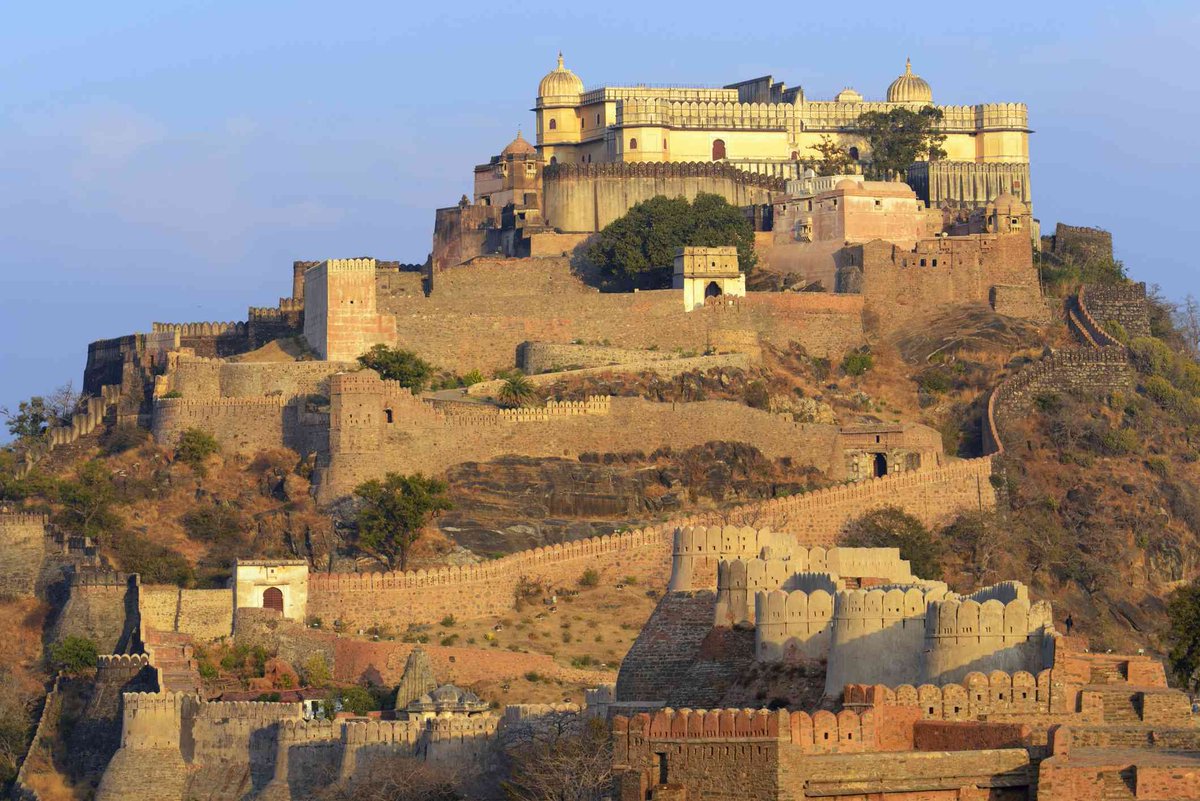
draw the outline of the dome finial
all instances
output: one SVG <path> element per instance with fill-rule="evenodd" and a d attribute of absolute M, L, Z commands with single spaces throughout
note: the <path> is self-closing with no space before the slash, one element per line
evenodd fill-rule
<path fill-rule="evenodd" d="M 911 58 L 906 58 L 906 75 L 912 75 L 911 62 Z"/>
<path fill-rule="evenodd" d="M 557 69 L 564 69 L 564 60 L 562 51 L 561 50 L 558 52 L 557 63 Z"/>

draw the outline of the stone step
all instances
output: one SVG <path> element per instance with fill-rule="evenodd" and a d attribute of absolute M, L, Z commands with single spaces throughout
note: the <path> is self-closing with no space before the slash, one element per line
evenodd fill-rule
<path fill-rule="evenodd" d="M 1102 773 L 1103 793 L 1102 798 L 1106 801 L 1131 801 L 1135 800 L 1136 779 L 1133 769 L 1127 769 L 1119 772 L 1113 771 Z"/>

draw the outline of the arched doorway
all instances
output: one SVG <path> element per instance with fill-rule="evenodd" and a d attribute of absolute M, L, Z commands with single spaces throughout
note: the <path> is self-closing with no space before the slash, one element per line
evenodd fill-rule
<path fill-rule="evenodd" d="M 264 609 L 273 609 L 283 614 L 283 595 L 280 589 L 275 587 L 270 587 L 263 591 L 262 605 Z"/>
<path fill-rule="evenodd" d="M 721 287 L 714 281 L 713 282 L 709 282 L 705 289 L 705 298 L 711 298 L 720 296 L 722 293 Z"/>
<path fill-rule="evenodd" d="M 859 149 L 855 146 L 849 147 L 849 155 L 852 160 L 857 161 L 860 159 L 859 153 Z"/>
<path fill-rule="evenodd" d="M 874 477 L 882 477 L 887 475 L 888 469 L 886 456 L 882 452 L 874 455 Z"/>
<path fill-rule="evenodd" d="M 723 139 L 717 139 L 713 141 L 712 150 L 712 160 L 716 161 L 726 159 L 726 146 Z"/>

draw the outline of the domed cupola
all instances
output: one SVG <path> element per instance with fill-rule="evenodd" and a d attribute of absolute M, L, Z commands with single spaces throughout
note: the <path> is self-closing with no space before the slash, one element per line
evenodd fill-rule
<path fill-rule="evenodd" d="M 913 73 L 911 67 L 911 60 L 906 60 L 906 72 L 891 83 L 887 91 L 887 101 L 894 103 L 921 103 L 932 104 L 933 100 L 931 87 L 926 81 Z"/>
<path fill-rule="evenodd" d="M 523 138 L 521 131 L 519 129 L 516 138 L 504 148 L 501 154 L 502 157 L 517 156 L 517 157 L 536 153 L 536 149 L 533 145 Z"/>
<path fill-rule="evenodd" d="M 575 74 L 564 66 L 563 55 L 559 52 L 557 67 L 543 78 L 539 83 L 538 98 L 577 98 L 584 90 L 583 81 Z"/>

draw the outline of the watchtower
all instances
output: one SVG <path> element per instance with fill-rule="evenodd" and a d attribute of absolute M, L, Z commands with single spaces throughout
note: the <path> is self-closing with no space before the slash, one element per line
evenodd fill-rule
<path fill-rule="evenodd" d="M 730 246 L 717 247 L 684 247 L 677 250 L 674 260 L 673 289 L 684 289 L 684 308 L 689 312 L 702 307 L 709 298 L 728 296 L 745 297 L 745 275 L 740 271 L 736 247 Z"/>

